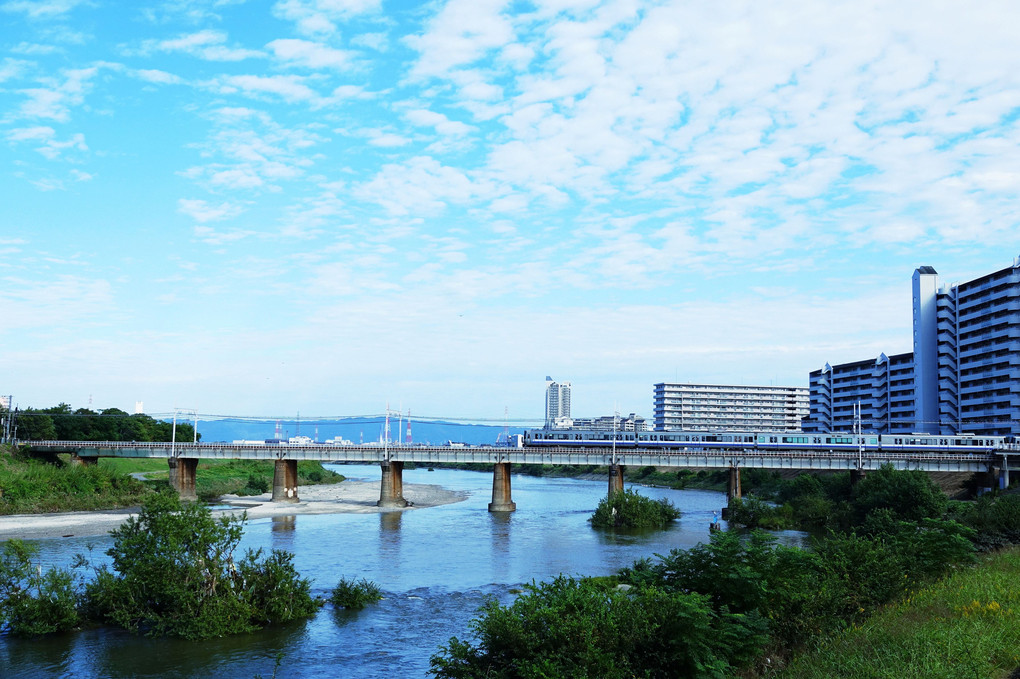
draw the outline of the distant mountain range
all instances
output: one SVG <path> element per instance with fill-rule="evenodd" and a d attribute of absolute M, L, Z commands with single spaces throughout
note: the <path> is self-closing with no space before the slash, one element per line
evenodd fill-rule
<path fill-rule="evenodd" d="M 339 436 L 356 444 L 380 441 L 385 427 L 384 418 L 380 417 L 318 420 L 279 420 L 221 419 L 198 422 L 198 431 L 203 442 L 229 442 L 237 440 L 266 440 L 275 438 L 278 424 L 281 439 L 287 440 L 292 437 L 305 436 L 319 442 Z M 450 441 L 471 444 L 495 444 L 504 431 L 504 426 L 472 424 L 438 421 L 412 421 L 412 443 L 442 444 Z M 393 417 L 390 422 L 390 441 L 403 442 L 406 436 L 406 420 L 403 424 L 403 430 L 398 431 L 399 421 Z M 522 433 L 522 427 L 509 427 L 509 433 Z"/>

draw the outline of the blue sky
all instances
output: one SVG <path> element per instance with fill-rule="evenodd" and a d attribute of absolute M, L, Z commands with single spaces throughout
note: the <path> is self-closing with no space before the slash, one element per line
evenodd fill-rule
<path fill-rule="evenodd" d="M 1020 6 L 1014 2 L 670 2 L 555 0 L 547 2 L 331 0 L 0 0 L 0 168 L 0 389 L 23 407 L 69 404 L 165 412 L 179 406 L 210 414 L 323 416 L 379 413 L 389 404 L 426 417 L 541 419 L 545 375 L 573 383 L 573 414 L 652 413 L 652 384 L 659 381 L 801 385 L 821 365 L 910 350 L 910 275 L 919 264 L 933 265 L 949 283 L 1009 266 L 1018 253 Z"/>

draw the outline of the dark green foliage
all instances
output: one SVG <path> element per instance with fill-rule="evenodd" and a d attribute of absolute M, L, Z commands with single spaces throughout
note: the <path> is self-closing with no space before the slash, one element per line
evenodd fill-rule
<path fill-rule="evenodd" d="M 80 622 L 77 606 L 77 598 L 74 578 L 69 571 L 51 567 L 45 571 L 31 562 L 38 549 L 17 539 L 11 539 L 0 545 L 0 629 L 7 627 L 12 634 L 23 636 L 33 636 L 71 630 L 77 627 Z"/>
<path fill-rule="evenodd" d="M 454 638 L 431 659 L 430 673 L 438 677 L 462 678 L 575 677 L 605 678 L 644 677 L 725 677 L 746 650 L 754 648 L 764 640 L 762 623 L 744 616 L 714 611 L 704 595 L 669 592 L 651 588 L 629 592 L 612 589 L 599 582 L 561 576 L 550 582 L 531 586 L 508 607 L 491 601 L 472 625 L 477 644 Z"/>
<path fill-rule="evenodd" d="M 86 605 L 90 616 L 133 632 L 196 639 L 246 632 L 271 623 L 279 623 L 310 615 L 318 606 L 310 594 L 310 584 L 295 573 L 289 554 L 275 551 L 263 560 L 260 551 L 250 552 L 237 564 L 232 555 L 241 537 L 243 519 L 213 519 L 208 509 L 196 503 L 182 503 L 174 493 L 162 493 L 148 497 L 140 513 L 112 532 L 115 544 L 106 552 L 113 560 L 112 568 L 98 567 L 95 580 L 86 587 Z"/>
<path fill-rule="evenodd" d="M 376 602 L 382 599 L 382 593 L 379 587 L 375 583 L 363 578 L 359 580 L 342 578 L 332 591 L 329 600 L 333 605 L 338 607 L 357 610 L 363 609 L 367 604 Z"/>
<path fill-rule="evenodd" d="M 948 499 L 925 472 L 917 471 L 897 471 L 890 465 L 885 465 L 878 470 L 869 473 L 857 483 L 852 492 L 852 502 L 855 520 L 858 525 L 862 523 L 870 512 L 880 509 L 888 509 L 896 519 L 916 522 L 926 518 L 941 518 L 947 509 Z"/>
<path fill-rule="evenodd" d="M 752 528 L 760 528 L 770 530 L 782 530 L 794 527 L 794 512 L 791 505 L 775 506 L 754 496 L 748 496 L 743 498 L 731 498 L 728 504 L 727 520 L 730 524 Z"/>
<path fill-rule="evenodd" d="M 30 408 L 19 413 L 16 419 L 18 439 L 23 441 L 44 440 L 135 441 L 144 442 L 171 441 L 174 436 L 172 423 L 158 420 L 144 414 L 129 414 L 117 408 L 107 408 L 97 412 L 83 407 L 73 411 L 68 404 L 62 403 L 56 406 L 40 410 Z M 194 425 L 179 420 L 176 427 L 176 440 L 191 442 L 194 438 Z"/>
<path fill-rule="evenodd" d="M 629 489 L 610 494 L 601 500 L 591 519 L 592 526 L 603 528 L 663 528 L 680 517 L 681 511 L 666 499 L 654 500 Z"/>
<path fill-rule="evenodd" d="M 986 494 L 972 502 L 965 503 L 959 502 L 951 503 L 948 515 L 974 530 L 976 534 L 974 541 L 978 548 L 986 551 L 1014 544 L 1020 544 L 1020 495 L 1015 494 L 1003 495 Z"/>

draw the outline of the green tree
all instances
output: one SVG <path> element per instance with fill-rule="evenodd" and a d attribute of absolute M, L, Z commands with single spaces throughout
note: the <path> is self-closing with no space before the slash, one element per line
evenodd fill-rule
<path fill-rule="evenodd" d="M 17 438 L 24 441 L 41 440 L 52 440 L 56 438 L 56 431 L 52 417 L 43 411 L 27 408 L 26 410 L 15 413 L 15 421 L 17 429 Z"/>
<path fill-rule="evenodd" d="M 196 503 L 182 503 L 174 493 L 166 492 L 147 497 L 138 516 L 130 518 L 119 528 L 111 532 L 115 544 L 106 552 L 112 559 L 112 569 L 104 565 L 96 570 L 96 578 L 86 589 L 88 615 L 133 632 L 196 639 L 246 632 L 271 624 L 311 615 L 320 605 L 310 594 L 310 582 L 297 576 L 288 553 L 274 551 L 265 559 L 259 551 L 249 551 L 239 563 L 232 556 L 242 536 L 243 519 L 213 519 L 208 509 Z"/>
<path fill-rule="evenodd" d="M 869 513 L 881 509 L 890 510 L 894 519 L 899 520 L 918 522 L 926 518 L 940 518 L 945 514 L 948 504 L 948 498 L 925 472 L 915 470 L 909 471 L 897 471 L 890 465 L 884 465 L 878 470 L 867 474 L 854 488 L 851 502 L 856 525 L 862 525 Z"/>

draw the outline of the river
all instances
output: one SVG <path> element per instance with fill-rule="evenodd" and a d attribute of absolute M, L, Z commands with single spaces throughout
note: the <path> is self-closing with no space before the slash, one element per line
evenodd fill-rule
<path fill-rule="evenodd" d="M 587 520 L 607 489 L 607 481 L 512 476 L 516 513 L 494 515 L 486 510 L 491 497 L 491 475 L 467 470 L 406 470 L 404 483 L 427 483 L 470 493 L 466 501 L 431 508 L 378 514 L 299 515 L 249 521 L 240 548 L 284 549 L 293 552 L 298 573 L 313 580 L 313 592 L 325 598 L 341 577 L 368 578 L 383 588 L 385 599 L 359 612 L 335 610 L 328 604 L 312 619 L 248 635 L 197 642 L 138 637 L 116 630 L 100 629 L 30 640 L 0 636 L 0 677 L 36 678 L 71 677 L 143 678 L 208 678 L 272 676 L 277 653 L 283 654 L 277 677 L 370 679 L 426 676 L 430 656 L 452 636 L 469 637 L 469 622 L 490 596 L 509 603 L 522 584 L 559 575 L 606 575 L 641 558 L 706 541 L 712 516 L 725 504 L 725 494 L 709 491 L 638 488 L 643 495 L 668 498 L 683 511 L 683 518 L 671 529 L 635 535 L 616 534 L 592 529 Z M 112 542 L 104 537 L 39 540 L 42 564 L 70 565 L 73 554 L 91 549 L 97 562 Z M 379 480 L 378 466 L 346 465 L 334 468 L 352 479 Z M 791 533 L 782 539 L 796 543 L 800 534 Z"/>

